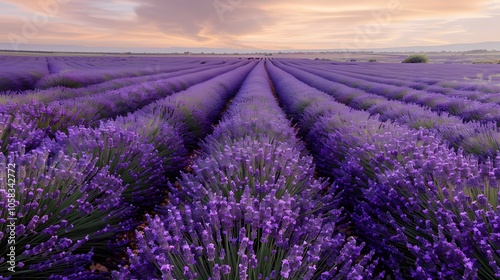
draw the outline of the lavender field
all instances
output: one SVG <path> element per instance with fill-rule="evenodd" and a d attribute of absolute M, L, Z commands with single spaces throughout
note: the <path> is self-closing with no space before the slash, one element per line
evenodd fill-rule
<path fill-rule="evenodd" d="M 221 57 L 194 57 L 0 56 L 0 279 L 422 279 L 500 279 L 500 64 L 425 64 L 338 62 L 322 60 Z"/>

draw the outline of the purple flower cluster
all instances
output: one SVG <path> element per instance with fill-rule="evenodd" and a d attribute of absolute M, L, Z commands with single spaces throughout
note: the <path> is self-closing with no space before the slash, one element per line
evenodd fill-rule
<path fill-rule="evenodd" d="M 98 128 L 88 128 L 83 126 L 77 127 L 70 127 L 67 134 L 60 132 L 56 134 L 55 140 L 51 141 L 47 141 L 46 145 L 53 147 L 54 150 L 63 150 L 65 154 L 76 156 L 78 158 L 84 155 L 90 155 L 96 160 L 95 165 L 98 168 L 104 168 L 108 169 L 110 173 L 122 179 L 123 183 L 126 187 L 122 194 L 127 202 L 143 208 L 153 207 L 157 203 L 161 201 L 162 195 L 161 187 L 166 185 L 166 180 L 164 176 L 163 162 L 154 146 L 148 143 L 148 140 L 136 132 L 128 130 L 119 126 L 113 122 L 106 122 L 101 124 Z"/>
<path fill-rule="evenodd" d="M 185 166 L 187 157 L 187 151 L 179 134 L 179 129 L 170 124 L 166 121 L 160 119 L 160 117 L 154 115 L 140 114 L 131 114 L 125 117 L 118 117 L 113 123 L 117 126 L 142 136 L 147 142 L 153 146 L 162 162 L 164 176 L 172 178 L 176 176 L 180 169 Z"/>
<path fill-rule="evenodd" d="M 148 217 L 148 226 L 143 233 L 137 232 L 139 250 L 129 252 L 131 262 L 130 267 L 114 273 L 115 279 L 127 279 L 132 276 L 144 279 L 310 279 L 331 279 L 343 276 L 352 279 L 362 279 L 362 275 L 368 276 L 372 274 L 376 263 L 371 262 L 371 254 L 361 255 L 362 245 L 358 245 L 354 239 L 350 239 L 346 242 L 345 237 L 335 229 L 335 223 L 326 223 L 319 217 L 312 215 L 305 215 L 294 198 L 287 194 L 278 199 L 275 192 L 271 191 L 261 199 L 253 198 L 248 188 L 239 200 L 230 192 L 228 196 L 211 194 L 207 203 L 198 201 L 179 207 L 170 206 L 163 210 L 163 214 L 154 218 Z M 339 210 L 331 214 L 339 215 Z"/>
<path fill-rule="evenodd" d="M 314 179 L 314 166 L 273 97 L 265 68 L 260 63 L 249 75 L 215 132 L 204 141 L 201 154 L 193 164 L 194 174 L 184 174 L 179 182 L 181 190 L 173 190 L 171 205 L 158 209 L 161 215 L 153 217 L 148 216 L 148 225 L 143 232 L 137 232 L 138 250 L 129 250 L 131 265 L 113 273 L 114 279 L 129 279 L 135 277 L 143 279 L 330 279 L 340 278 L 359 279 L 373 276 L 377 261 L 372 260 L 372 253 L 361 252 L 365 244 L 360 244 L 353 238 L 346 238 L 340 229 L 342 218 L 342 211 L 336 208 L 325 210 L 320 201 L 319 194 L 327 185 Z M 325 211 L 330 215 L 329 220 L 323 217 Z M 245 134 L 241 127 L 247 128 Z"/>
<path fill-rule="evenodd" d="M 45 131 L 38 129 L 35 121 L 31 118 L 23 114 L 18 114 L 12 115 L 0 113 L 0 153 L 7 154 L 10 150 L 11 152 L 24 150 L 29 151 L 38 147 L 46 136 Z"/>
<path fill-rule="evenodd" d="M 0 105 L 0 112 L 5 115 L 10 115 L 14 119 L 26 119 L 30 120 L 35 124 L 35 128 L 45 131 L 48 136 L 53 136 L 58 131 L 66 131 L 68 126 L 75 125 L 80 125 L 85 123 L 85 120 L 80 115 L 84 111 L 93 110 L 87 107 L 82 107 L 80 112 L 69 110 L 59 107 L 46 105 L 42 103 L 32 100 L 31 102 L 23 104 L 16 104 Z"/>

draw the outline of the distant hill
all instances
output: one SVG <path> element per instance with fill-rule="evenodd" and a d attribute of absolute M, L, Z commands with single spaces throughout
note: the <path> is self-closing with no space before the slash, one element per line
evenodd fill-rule
<path fill-rule="evenodd" d="M 214 53 L 218 54 L 227 53 L 239 53 L 243 54 L 247 53 L 282 52 L 329 52 L 346 51 L 338 49 L 330 49 L 276 50 L 250 50 L 215 48 L 191 48 L 187 47 L 149 48 L 104 47 L 90 47 L 75 45 L 52 45 L 30 44 L 19 45 L 19 49 L 24 51 L 63 52 L 86 52 L 109 53 L 183 53 L 187 52 L 192 53 Z M 349 51 L 396 52 L 435 52 L 450 51 L 459 52 L 475 50 L 496 50 L 500 51 L 500 42 L 484 42 L 480 43 L 454 44 L 435 46 L 424 46 L 402 47 L 363 49 L 354 49 Z M 13 45 L 8 43 L 0 43 L 0 50 L 7 50 L 11 51 L 15 50 Z"/>

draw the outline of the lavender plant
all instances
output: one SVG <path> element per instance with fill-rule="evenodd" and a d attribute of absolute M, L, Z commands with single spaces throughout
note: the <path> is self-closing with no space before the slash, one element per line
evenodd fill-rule
<path fill-rule="evenodd" d="M 19 114 L 14 115 L 2 114 L 0 112 L 0 152 L 7 156 L 9 151 L 13 152 L 23 150 L 29 151 L 38 147 L 46 136 L 45 131 L 37 128 L 35 122 L 25 115 Z"/>
<path fill-rule="evenodd" d="M 120 179 L 111 175 L 107 168 L 98 169 L 94 167 L 95 159 L 87 155 L 82 155 L 78 158 L 66 155 L 44 147 L 40 147 L 28 153 L 11 153 L 6 157 L 0 153 L 0 237 L 1 251 L 0 266 L 3 276 L 26 279 L 37 277 L 47 278 L 51 275 L 71 275 L 75 273 L 85 273 L 85 269 L 94 253 L 102 254 L 108 250 L 106 240 L 113 237 L 117 232 L 130 229 L 129 217 L 133 209 L 121 198 L 125 187 Z M 8 164 L 16 178 L 13 188 L 6 181 Z M 9 270 L 11 260 L 8 254 L 14 245 L 16 268 Z"/>
<path fill-rule="evenodd" d="M 162 200 L 162 190 L 166 185 L 166 179 L 164 175 L 163 162 L 154 146 L 148 142 L 145 138 L 137 133 L 118 126 L 113 122 L 103 122 L 98 128 L 76 127 L 72 127 L 68 129 L 68 134 L 57 132 L 55 140 L 51 141 L 47 144 L 62 150 L 67 154 L 73 155 L 78 158 L 85 155 L 89 155 L 96 159 L 95 165 L 99 168 L 108 168 L 109 172 L 122 179 L 123 184 L 127 186 L 122 194 L 127 202 L 138 206 L 142 208 L 151 208 L 157 203 Z"/>
<path fill-rule="evenodd" d="M 131 114 L 126 117 L 119 117 L 113 122 L 116 126 L 125 128 L 127 130 L 138 134 L 145 138 L 146 142 L 152 144 L 162 161 L 164 175 L 172 178 L 176 176 L 179 170 L 180 170 L 185 166 L 187 158 L 187 151 L 184 146 L 178 127 L 174 127 L 165 121 L 162 121 L 160 117 L 156 115 L 140 114 Z"/>
<path fill-rule="evenodd" d="M 198 139 L 207 135 L 213 129 L 209 126 L 216 121 L 220 116 L 225 105 L 234 95 L 243 82 L 245 77 L 256 64 L 252 63 L 240 68 L 223 74 L 205 82 L 196 85 L 183 92 L 179 93 L 158 101 L 142 109 L 140 114 L 145 114 L 149 116 L 159 116 L 161 120 L 166 122 L 176 127 L 180 134 L 186 147 L 189 149 L 196 147 Z"/>

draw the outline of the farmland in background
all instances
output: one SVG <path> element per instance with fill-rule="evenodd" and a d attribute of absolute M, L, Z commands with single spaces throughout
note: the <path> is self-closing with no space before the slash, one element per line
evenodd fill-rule
<path fill-rule="evenodd" d="M 494 51 L 486 54 L 446 53 L 427 54 L 431 63 L 403 64 L 406 54 L 314 54 L 152 56 L 1 55 L 0 65 L 0 279 L 422 279 L 500 279 L 500 65 Z"/>

